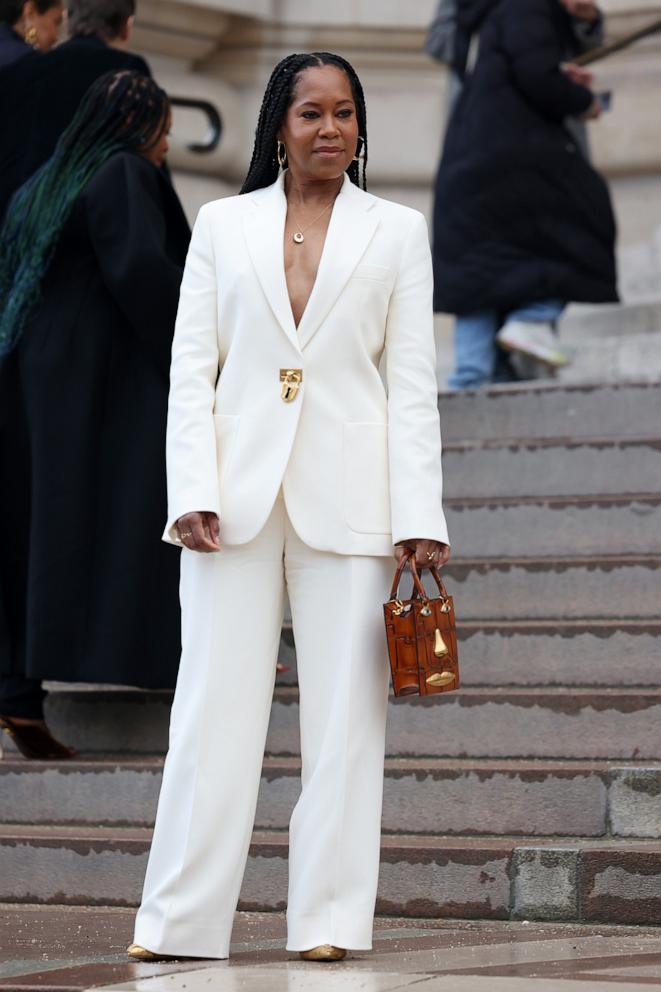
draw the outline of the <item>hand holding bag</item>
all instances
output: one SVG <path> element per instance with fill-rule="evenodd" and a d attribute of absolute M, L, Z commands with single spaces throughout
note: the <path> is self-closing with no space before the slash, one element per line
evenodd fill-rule
<path fill-rule="evenodd" d="M 394 696 L 417 694 L 426 695 L 451 691 L 460 687 L 454 606 L 452 597 L 448 595 L 437 567 L 431 565 L 430 570 L 439 590 L 439 598 L 429 598 L 420 580 L 413 551 L 402 558 L 395 574 L 389 600 L 383 605 Z M 412 597 L 406 601 L 399 598 L 399 587 L 404 569 L 409 561 L 413 579 Z"/>

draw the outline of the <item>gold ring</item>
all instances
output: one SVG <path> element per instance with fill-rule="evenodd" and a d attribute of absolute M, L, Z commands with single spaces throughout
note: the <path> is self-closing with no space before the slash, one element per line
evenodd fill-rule
<path fill-rule="evenodd" d="M 182 540 L 191 536 L 192 536 L 192 532 L 188 531 L 190 532 L 184 532 L 180 533 L 180 539 Z"/>

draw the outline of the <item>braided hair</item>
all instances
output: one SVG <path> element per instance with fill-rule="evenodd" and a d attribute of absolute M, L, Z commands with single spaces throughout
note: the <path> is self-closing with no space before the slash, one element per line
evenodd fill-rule
<path fill-rule="evenodd" d="M 259 115 L 252 158 L 248 172 L 240 192 L 245 193 L 271 185 L 276 181 L 279 170 L 277 155 L 277 135 L 292 100 L 296 84 L 302 71 L 310 67 L 335 66 L 346 74 L 350 83 L 355 104 L 359 134 L 362 138 L 360 156 L 360 161 L 353 160 L 346 171 L 352 182 L 366 190 L 367 137 L 365 97 L 361 83 L 351 64 L 341 56 L 326 52 L 315 52 L 308 54 L 293 54 L 283 59 L 274 69 L 267 85 Z"/>
<path fill-rule="evenodd" d="M 42 282 L 52 259 L 62 230 L 80 193 L 95 174 L 112 155 L 122 150 L 145 154 L 157 143 L 166 128 L 169 114 L 169 102 L 166 93 L 151 79 L 136 72 L 113 71 L 100 76 L 86 93 L 73 119 L 61 136 L 52 156 L 13 196 L 0 231 L 0 356 L 9 352 L 18 340 L 27 320 L 39 302 Z"/>

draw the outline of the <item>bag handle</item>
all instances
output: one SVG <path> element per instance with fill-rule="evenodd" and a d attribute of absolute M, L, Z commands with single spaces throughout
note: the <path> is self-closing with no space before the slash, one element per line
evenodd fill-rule
<path fill-rule="evenodd" d="M 412 598 L 419 598 L 426 602 L 428 598 L 425 590 L 421 582 L 415 559 L 415 553 L 412 549 L 407 548 L 406 553 L 402 558 L 397 568 L 393 581 L 390 594 L 390 600 L 395 601 L 398 597 L 399 586 L 406 565 L 410 562 L 411 570 L 413 578 L 413 593 Z M 447 600 L 448 594 L 441 577 L 438 567 L 430 564 L 429 568 L 438 588 L 442 599 Z"/>
<path fill-rule="evenodd" d="M 399 587 L 404 569 L 408 563 L 410 563 L 414 587 L 412 598 L 420 598 L 426 602 L 427 600 L 427 594 L 421 582 L 415 561 L 415 552 L 411 549 L 406 549 L 407 553 L 402 558 L 396 571 L 393 581 L 390 598 L 392 600 L 396 600 L 398 596 Z"/>
<path fill-rule="evenodd" d="M 444 585 L 439 569 L 436 565 L 429 565 L 430 571 L 435 581 L 442 599 L 447 600 L 449 597 L 445 586 Z"/>
<path fill-rule="evenodd" d="M 390 594 L 390 600 L 393 601 L 397 599 L 398 595 L 399 587 L 404 570 L 411 558 L 414 554 L 413 550 L 409 548 L 405 548 L 405 553 L 402 557 L 397 568 L 394 576 Z M 414 587 L 416 587 L 416 581 L 424 598 L 424 590 L 421 585 L 417 572 L 414 575 Z"/>

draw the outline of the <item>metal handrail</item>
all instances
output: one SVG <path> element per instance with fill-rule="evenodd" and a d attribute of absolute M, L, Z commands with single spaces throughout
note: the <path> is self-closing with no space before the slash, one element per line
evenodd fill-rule
<path fill-rule="evenodd" d="M 661 31 L 661 18 L 657 18 L 643 27 L 610 42 L 586 52 L 572 60 L 573 63 L 584 66 L 603 59 L 625 48 L 646 37 Z"/>
<path fill-rule="evenodd" d="M 194 98 L 170 97 L 170 104 L 174 107 L 181 107 L 199 110 L 205 114 L 207 118 L 209 129 L 204 142 L 193 142 L 186 145 L 187 149 L 195 153 L 208 153 L 214 151 L 218 145 L 222 134 L 223 126 L 221 115 L 215 106 L 208 101 Z"/>

